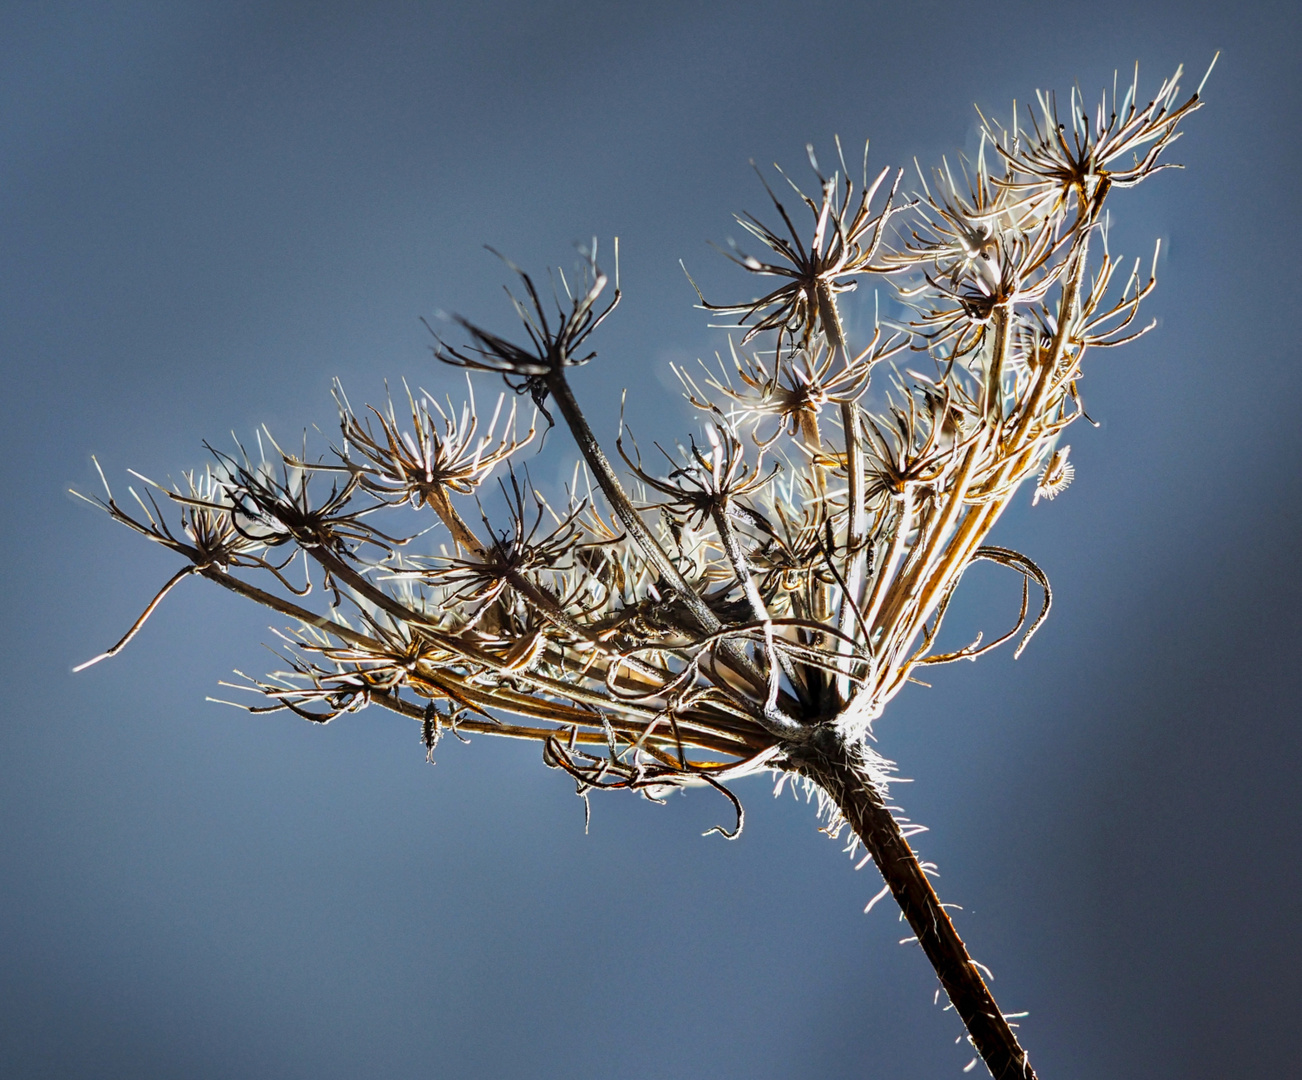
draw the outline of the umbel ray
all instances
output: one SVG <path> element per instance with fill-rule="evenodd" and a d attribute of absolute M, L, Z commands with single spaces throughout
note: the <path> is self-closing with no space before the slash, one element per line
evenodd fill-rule
<path fill-rule="evenodd" d="M 515 267 L 518 330 L 506 336 L 459 318 L 459 344 L 438 340 L 438 358 L 529 397 L 537 411 L 526 431 L 502 395 L 491 412 L 413 392 L 358 411 L 336 383 L 339 439 L 324 458 L 282 450 L 268 435 L 168 487 L 148 481 L 127 505 L 108 491 L 93 500 L 117 520 L 185 560 L 118 644 L 83 667 L 119 652 L 179 581 L 197 575 L 285 616 L 284 669 L 244 684 L 262 696 L 254 711 L 289 710 L 318 724 L 374 704 L 414 720 L 430 755 L 445 732 L 475 732 L 538 742 L 545 763 L 572 776 L 580 794 L 625 788 L 655 799 L 679 786 L 706 785 L 725 794 L 743 820 L 730 780 L 765 770 L 802 781 L 817 795 L 829 831 L 865 848 L 912 928 L 979 1057 L 996 1077 L 1034 1077 L 1026 1054 L 955 929 L 889 802 L 890 764 L 867 744 L 872 723 L 919 669 L 976 657 L 1016 637 L 1019 654 L 1050 611 L 1049 581 L 1029 557 L 985 540 L 1005 508 L 1029 480 L 1036 500 L 1055 498 L 1073 476 L 1061 433 L 1084 414 L 1078 389 L 1087 353 L 1128 343 L 1151 328 L 1138 317 L 1156 270 L 1110 252 L 1106 200 L 1162 170 L 1181 121 L 1201 106 L 1201 90 L 1182 98 L 1178 71 L 1144 104 L 1135 81 L 1107 92 L 1093 110 L 1072 90 L 1065 107 L 1047 93 L 1006 125 L 982 118 L 976 158 L 944 163 L 906 196 L 903 170 L 853 176 L 842 155 L 829 176 L 809 152 L 817 186 L 779 196 L 765 183 L 773 218 L 738 217 L 758 256 L 734 248 L 728 257 L 763 283 L 756 300 L 701 305 L 736 322 L 725 360 L 677 373 L 703 424 L 685 445 L 643 453 L 625 430 L 610 448 L 600 446 L 571 386 L 571 370 L 596 359 L 596 331 L 620 303 L 617 243 L 610 280 L 591 246 L 577 279 L 559 273 L 550 298 Z M 938 632 L 965 569 L 983 559 L 1021 575 L 1023 596 L 1015 626 L 997 638 L 942 652 Z M 559 500 L 536 491 L 522 465 L 544 425 L 568 428 L 585 466 Z M 842 321 L 839 299 L 866 279 L 893 290 L 910 315 L 854 341 Z M 491 481 L 506 511 L 491 521 L 478 496 Z"/>

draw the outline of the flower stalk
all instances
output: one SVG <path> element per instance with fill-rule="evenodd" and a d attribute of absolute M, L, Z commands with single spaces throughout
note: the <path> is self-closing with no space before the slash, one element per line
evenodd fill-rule
<path fill-rule="evenodd" d="M 1032 1078 L 1036 1076 L 1007 1018 L 1000 1011 L 980 971 L 970 955 L 889 806 L 880 773 L 860 743 L 843 740 L 832 730 L 823 730 L 817 739 L 797 750 L 790 759 L 798 771 L 824 791 L 873 860 L 964 1025 L 972 1045 L 997 1080 Z"/>

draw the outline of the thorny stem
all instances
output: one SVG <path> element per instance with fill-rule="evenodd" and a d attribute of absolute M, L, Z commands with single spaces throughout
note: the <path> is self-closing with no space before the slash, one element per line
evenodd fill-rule
<path fill-rule="evenodd" d="M 996 1080 L 1034 1080 L 1035 1075 L 1024 1052 L 990 992 L 872 776 L 863 747 L 826 727 L 805 747 L 793 751 L 796 766 L 830 796 L 874 860 L 980 1054 Z M 858 429 L 857 407 L 852 401 L 841 406 L 850 490 L 847 547 L 851 561 L 840 613 L 841 631 L 852 633 L 858 582 L 863 566 L 866 527 L 862 488 L 863 452 Z M 971 446 L 963 459 L 951 498 L 925 545 L 914 574 L 924 575 L 962 509 L 979 447 Z M 1002 368 L 1012 326 L 1008 311 L 1001 308 L 996 315 L 996 335 L 987 383 L 986 422 L 993 430 L 1000 423 Z M 839 312 L 829 290 L 819 289 L 819 314 L 831 351 L 845 351 Z M 884 578 L 892 576 L 913 508 L 906 495 Z M 848 697 L 848 681 L 841 677 L 838 686 L 843 700 Z M 984 506 L 970 517 L 987 517 Z M 869 624 L 877 612 L 873 601 Z"/>
<path fill-rule="evenodd" d="M 865 749 L 856 742 L 847 742 L 825 725 L 816 738 L 790 752 L 796 770 L 819 785 L 833 801 L 874 860 L 966 1028 L 974 1046 L 996 1080 L 1036 1080 L 1026 1054 L 998 1006 L 888 806 L 870 768 Z"/>

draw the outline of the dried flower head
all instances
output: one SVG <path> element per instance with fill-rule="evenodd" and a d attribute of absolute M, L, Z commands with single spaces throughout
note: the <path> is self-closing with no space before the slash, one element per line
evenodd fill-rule
<path fill-rule="evenodd" d="M 814 228 L 806 240 L 761 173 L 756 171 L 785 227 L 785 234 L 770 228 L 748 213 L 735 218 L 745 231 L 766 246 L 779 261 L 764 261 L 737 250 L 727 256 L 747 271 L 761 276 L 784 278 L 787 282 L 751 302 L 731 305 L 710 305 L 697 289 L 703 308 L 712 312 L 740 315 L 740 325 L 749 323 L 742 344 L 767 331 L 778 331 L 807 348 L 821 328 L 835 323 L 830 347 L 834 350 L 844 344 L 835 313 L 834 297 L 857 287 L 856 278 L 868 272 L 885 272 L 872 266 L 888 223 L 901 208 L 893 205 L 902 171 L 898 172 L 881 210 L 874 214 L 871 203 L 891 170 L 884 168 L 870 184 L 867 173 L 868 145 L 864 147 L 863 176 L 857 196 L 838 140 L 836 146 L 841 169 L 828 178 L 821 173 L 811 144 L 805 149 L 820 186 L 820 198 L 817 202 L 788 179 L 788 184 L 814 217 Z"/>
<path fill-rule="evenodd" d="M 275 449 L 271 461 L 218 453 L 216 467 L 176 488 L 153 487 L 130 513 L 109 494 L 98 502 L 114 518 L 186 560 L 119 643 L 96 660 L 119 651 L 182 578 L 199 575 L 282 614 L 298 627 L 285 637 L 285 669 L 245 683 L 272 709 L 288 709 L 320 724 L 375 704 L 417 722 L 428 756 L 445 728 L 530 740 L 587 795 L 619 788 L 657 799 L 674 788 L 699 784 L 722 792 L 743 824 L 729 780 L 768 769 L 804 779 L 817 794 L 833 836 L 846 829 L 879 867 L 979 1051 L 996 1076 L 1034 1077 L 1024 1052 L 953 927 L 887 798 L 891 767 L 866 744 L 874 719 L 923 668 L 977 657 L 1020 634 L 1019 654 L 1050 612 L 1049 579 L 1028 556 L 986 540 L 1023 483 L 1038 475 L 1032 503 L 1057 497 L 1075 473 L 1060 435 L 1083 414 L 1078 388 L 1090 349 L 1126 344 L 1149 327 L 1131 328 L 1155 281 L 1108 250 L 1107 196 L 1161 171 L 1180 122 L 1202 105 L 1200 91 L 1177 106 L 1179 72 L 1142 108 L 1133 82 L 1118 110 L 1106 96 L 1091 120 L 1071 94 L 1069 121 L 1044 94 L 1029 129 L 984 122 L 976 160 L 943 165 L 910 202 L 897 202 L 899 172 L 878 210 L 872 205 L 890 170 L 856 187 L 845 168 L 820 180 L 817 199 L 794 190 L 813 220 L 803 231 L 766 185 L 782 227 L 737 219 L 770 253 L 767 261 L 735 252 L 738 266 L 781 283 L 755 301 L 705 308 L 738 317 L 742 339 L 701 376 L 679 370 L 688 400 L 705 414 L 702 432 L 649 465 L 623 429 L 615 445 L 634 482 L 628 488 L 597 440 L 569 383 L 569 371 L 596 358 L 593 335 L 619 302 L 618 276 L 608 304 L 593 242 L 574 288 L 564 274 L 550 306 L 520 269 L 522 344 L 458 318 L 469 343 L 437 345 L 438 358 L 462 369 L 499 375 L 552 421 L 556 407 L 585 464 L 556 506 L 533 486 L 521 459 L 535 432 L 517 435 L 515 407 L 480 424 L 473 396 L 462 410 L 410 392 L 401 422 L 392 403 L 357 414 L 336 383 L 342 442 L 328 461 Z M 984 559 L 1014 572 L 1022 591 L 1012 629 L 956 647 L 942 643 L 942 623 L 966 569 Z M 857 348 L 848 341 L 837 300 L 865 278 L 881 278 L 909 314 Z M 284 573 L 293 559 L 320 572 L 324 601 L 316 605 Z M 496 472 L 504 512 L 493 511 L 484 484 Z M 901 370 L 893 359 L 909 347 L 919 362 Z M 416 512 L 417 527 L 382 524 Z"/>

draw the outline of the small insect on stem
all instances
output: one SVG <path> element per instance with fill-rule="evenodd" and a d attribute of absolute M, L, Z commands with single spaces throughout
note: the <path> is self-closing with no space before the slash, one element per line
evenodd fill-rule
<path fill-rule="evenodd" d="M 1051 502 L 1070 485 L 1075 473 L 1074 465 L 1068 461 L 1070 446 L 1065 446 L 1055 450 L 1041 473 L 1034 493 L 1032 505 L 1036 505 L 1042 498 Z"/>

